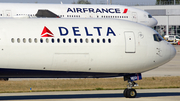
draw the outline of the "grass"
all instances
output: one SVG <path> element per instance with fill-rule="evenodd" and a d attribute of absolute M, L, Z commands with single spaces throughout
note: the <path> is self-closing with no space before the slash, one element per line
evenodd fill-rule
<path fill-rule="evenodd" d="M 91 79 L 87 78 L 89 79 L 65 79 L 47 80 L 31 80 L 13 81 L 0 81 L 0 93 L 17 92 L 29 92 L 30 90 L 30 88 L 32 88 L 32 92 L 52 91 L 71 91 L 96 90 L 113 90 L 124 89 L 126 88 L 128 83 L 123 80 L 123 78 L 107 78 L 95 79 Z M 141 80 L 135 82 L 139 84 L 139 86 L 134 88 L 139 89 L 149 89 L 168 88 L 180 88 L 180 76 L 176 76 L 178 77 L 146 77 Z"/>

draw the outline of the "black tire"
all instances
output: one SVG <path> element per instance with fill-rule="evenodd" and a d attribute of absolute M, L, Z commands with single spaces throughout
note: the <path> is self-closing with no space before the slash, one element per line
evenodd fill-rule
<path fill-rule="evenodd" d="M 127 97 L 130 98 L 135 98 L 137 94 L 136 90 L 134 89 L 128 89 L 127 92 Z"/>
<path fill-rule="evenodd" d="M 126 97 L 127 99 L 127 94 L 128 88 L 126 88 L 123 93 L 124 97 Z"/>

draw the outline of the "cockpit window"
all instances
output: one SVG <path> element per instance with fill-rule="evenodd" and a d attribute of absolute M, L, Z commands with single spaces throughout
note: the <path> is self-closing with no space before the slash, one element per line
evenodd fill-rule
<path fill-rule="evenodd" d="M 155 41 L 159 42 L 163 40 L 165 40 L 158 34 L 153 34 L 154 40 Z"/>
<path fill-rule="evenodd" d="M 148 18 L 152 18 L 153 17 L 149 14 L 148 13 Z"/>

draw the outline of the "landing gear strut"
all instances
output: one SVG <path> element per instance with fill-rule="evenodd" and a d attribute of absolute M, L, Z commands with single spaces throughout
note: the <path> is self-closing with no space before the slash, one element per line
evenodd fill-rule
<path fill-rule="evenodd" d="M 131 87 L 138 86 L 137 83 L 133 82 L 128 82 L 129 84 L 128 83 L 128 88 L 125 89 L 123 93 L 126 98 L 135 98 L 137 94 L 136 90 Z"/>
<path fill-rule="evenodd" d="M 138 84 L 134 82 L 134 81 L 142 79 L 141 74 L 136 74 L 134 75 L 124 76 L 124 81 L 128 81 L 128 83 L 127 87 L 124 91 L 123 93 L 126 98 L 135 98 L 137 94 L 136 90 L 131 87 L 139 86 L 138 85 Z"/>

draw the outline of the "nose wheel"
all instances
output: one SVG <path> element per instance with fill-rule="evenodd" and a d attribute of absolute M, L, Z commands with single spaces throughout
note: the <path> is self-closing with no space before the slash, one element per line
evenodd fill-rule
<path fill-rule="evenodd" d="M 136 90 L 131 88 L 131 89 L 126 88 L 123 93 L 126 98 L 135 98 L 137 94 Z"/>

